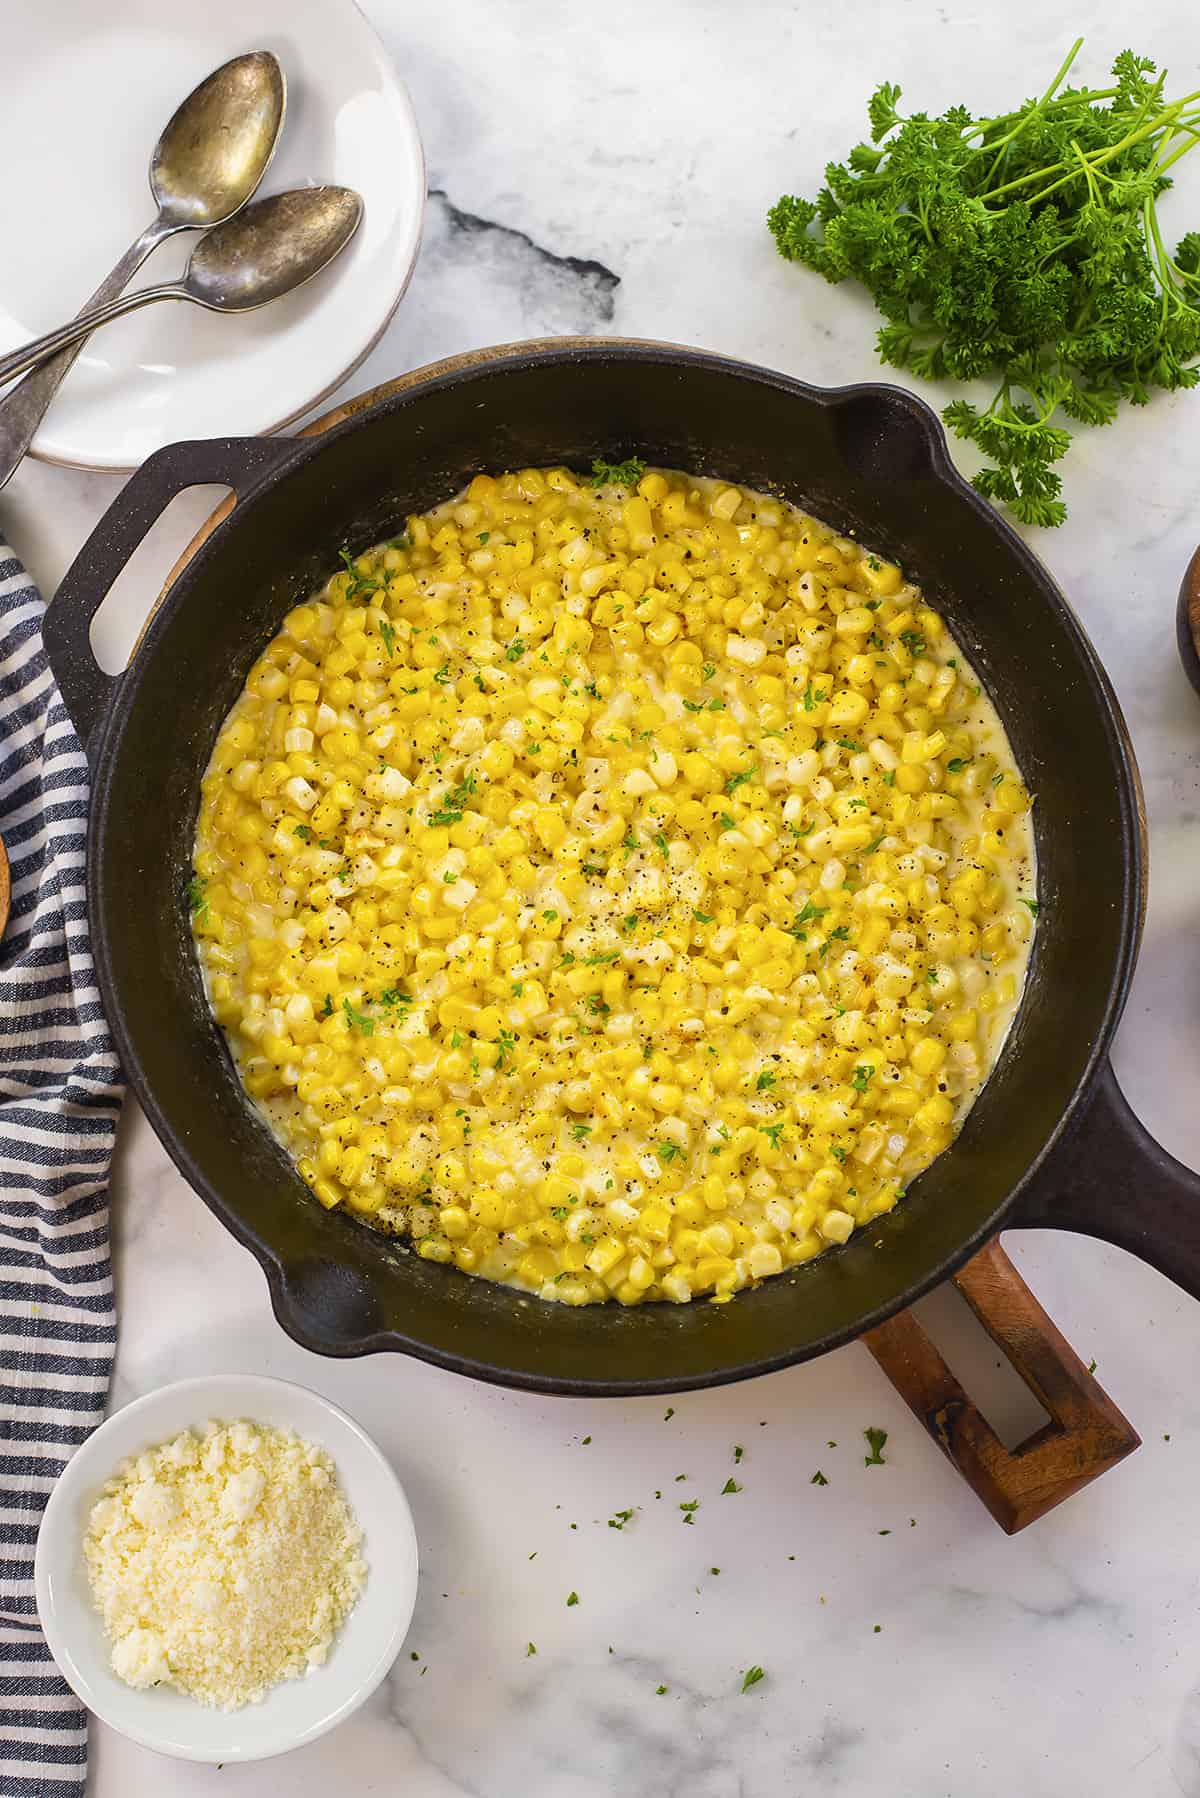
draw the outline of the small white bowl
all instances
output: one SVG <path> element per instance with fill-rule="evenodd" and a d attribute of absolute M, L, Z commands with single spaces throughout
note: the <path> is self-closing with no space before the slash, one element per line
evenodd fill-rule
<path fill-rule="evenodd" d="M 110 1417 L 75 1453 L 51 1493 L 39 1533 L 34 1567 L 38 1613 L 51 1654 L 76 1694 L 102 1721 L 139 1744 L 168 1756 L 211 1763 L 264 1759 L 313 1741 L 354 1712 L 380 1684 L 397 1656 L 410 1624 L 417 1592 L 418 1562 L 416 1538 L 407 1499 L 387 1459 L 354 1420 L 322 1396 L 291 1383 L 251 1375 L 218 1375 L 181 1381 L 147 1395 Z M 111 1668 L 110 1645 L 90 1594 L 82 1546 L 91 1509 L 121 1460 L 213 1420 L 231 1422 L 241 1418 L 291 1431 L 324 1447 L 333 1458 L 344 1491 L 363 1531 L 368 1577 L 360 1598 L 336 1637 L 326 1665 L 275 1687 L 262 1702 L 230 1713 L 209 1707 L 166 1687 L 137 1691 L 119 1680 Z"/>

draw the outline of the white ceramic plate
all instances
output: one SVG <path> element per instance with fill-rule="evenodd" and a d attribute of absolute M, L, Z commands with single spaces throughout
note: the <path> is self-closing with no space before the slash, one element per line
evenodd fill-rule
<path fill-rule="evenodd" d="M 254 49 L 273 50 L 287 77 L 287 112 L 279 145 L 261 193 L 325 181 L 353 187 L 365 200 L 364 221 L 346 254 L 306 288 L 250 316 L 222 318 L 174 301 L 150 307 L 93 335 L 34 439 L 35 456 L 88 469 L 130 470 L 165 443 L 192 437 L 269 432 L 285 425 L 333 390 L 356 367 L 381 335 L 405 290 L 418 252 L 425 193 L 423 155 L 412 106 L 376 35 L 350 0 L 246 0 L 208 6 L 185 0 L 54 0 L 4 9 L 4 63 L 12 73 L 4 92 L 5 169 L 0 191 L 0 351 L 14 347 L 72 316 L 154 215 L 147 174 L 154 143 L 176 106 L 202 78 L 232 56 Z M 134 279 L 134 286 L 168 278 L 181 271 L 198 236 L 186 231 L 159 248 Z"/>
<path fill-rule="evenodd" d="M 417 1592 L 417 1544 L 407 1499 L 389 1463 L 362 1429 L 338 1407 L 303 1387 L 259 1376 L 220 1375 L 181 1381 L 146 1396 L 113 1415 L 77 1450 L 50 1495 L 36 1545 L 35 1578 L 38 1612 L 50 1651 L 74 1691 L 101 1720 L 143 1746 L 174 1757 L 213 1763 L 262 1759 L 312 1741 L 348 1716 L 375 1690 L 396 1658 L 411 1620 Z M 204 1706 L 168 1688 L 134 1691 L 112 1672 L 107 1639 L 90 1597 L 82 1546 L 90 1509 L 121 1460 L 211 1419 L 228 1422 L 244 1418 L 296 1432 L 328 1449 L 363 1532 L 368 1578 L 362 1594 L 338 1635 L 325 1665 L 299 1680 L 281 1683 L 259 1704 L 228 1713 Z"/>

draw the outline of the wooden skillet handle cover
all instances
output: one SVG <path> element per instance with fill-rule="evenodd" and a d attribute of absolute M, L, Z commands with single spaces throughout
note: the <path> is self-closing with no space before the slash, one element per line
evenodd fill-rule
<path fill-rule="evenodd" d="M 864 1335 L 867 1347 L 933 1440 L 970 1485 L 1006 1533 L 1017 1533 L 1119 1462 L 1140 1445 L 1140 1437 L 1055 1326 L 996 1240 L 983 1247 L 953 1280 L 982 1325 L 1050 1415 L 1050 1421 L 1011 1451 L 1004 1447 L 911 1310 L 903 1312 Z"/>

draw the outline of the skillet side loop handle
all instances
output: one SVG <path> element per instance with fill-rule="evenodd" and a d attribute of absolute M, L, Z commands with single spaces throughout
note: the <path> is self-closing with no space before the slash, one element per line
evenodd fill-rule
<path fill-rule="evenodd" d="M 1200 1177 L 1157 1143 L 1133 1113 L 1119 1087 L 1111 1063 L 1106 1060 L 1085 1113 L 1066 1142 L 1059 1145 L 1022 1194 L 1004 1227 L 1052 1227 L 1090 1235 L 1124 1248 L 1156 1268 L 1193 1297 L 1200 1300 Z"/>
<path fill-rule="evenodd" d="M 91 649 L 90 628 L 93 618 L 133 552 L 172 499 L 192 485 L 229 485 L 240 498 L 267 473 L 298 453 L 295 440 L 271 438 L 226 438 L 176 443 L 156 452 L 138 469 L 99 522 L 61 582 L 43 621 L 43 641 L 50 667 L 85 750 L 121 680 L 102 672 Z"/>
<path fill-rule="evenodd" d="M 956 1377 L 913 1312 L 905 1311 L 866 1334 L 866 1345 L 921 1424 L 1008 1535 L 1020 1531 L 1117 1464 L 1140 1445 L 1140 1437 L 1051 1320 L 996 1240 L 984 1246 L 955 1277 L 955 1284 L 984 1328 L 1048 1413 L 1050 1421 L 1011 1450 L 1006 1448 Z"/>

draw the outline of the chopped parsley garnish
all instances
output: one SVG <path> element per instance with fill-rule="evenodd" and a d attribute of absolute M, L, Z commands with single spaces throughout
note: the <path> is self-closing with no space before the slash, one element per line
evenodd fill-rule
<path fill-rule="evenodd" d="M 1040 902 L 1021 897 L 1020 902 L 1028 908 L 1034 918 L 1038 916 L 1041 908 Z"/>
<path fill-rule="evenodd" d="M 923 655 L 926 650 L 926 641 L 919 631 L 908 629 L 901 632 L 899 640 L 915 659 Z"/>
<path fill-rule="evenodd" d="M 757 770 L 757 765 L 753 765 L 750 769 L 733 775 L 726 781 L 724 789 L 727 795 L 731 795 L 738 787 L 752 779 Z"/>
<path fill-rule="evenodd" d="M 636 486 L 645 472 L 646 464 L 639 457 L 630 457 L 623 462 L 613 463 L 600 458 L 594 458 L 589 483 L 593 488 L 607 485 Z"/>
<path fill-rule="evenodd" d="M 801 697 L 805 712 L 811 712 L 817 704 L 824 702 L 828 696 L 826 691 L 815 691 L 810 681 Z"/>
<path fill-rule="evenodd" d="M 761 1666 L 753 1666 L 744 1674 L 741 1690 L 744 1693 L 748 1691 L 755 1685 L 764 1679 L 765 1675 L 764 1670 Z"/>
<path fill-rule="evenodd" d="M 208 908 L 205 896 L 205 880 L 201 877 L 195 874 L 189 881 L 186 891 L 186 896 L 189 910 L 198 923 L 204 922 L 208 914 Z"/>
<path fill-rule="evenodd" d="M 514 663 L 522 658 L 526 652 L 526 644 L 521 638 L 513 638 L 506 648 L 506 661 Z"/>
<path fill-rule="evenodd" d="M 809 900 L 796 915 L 790 930 L 790 934 L 796 935 L 806 923 L 816 920 L 826 915 L 829 908 L 817 906 Z"/>
<path fill-rule="evenodd" d="M 953 758 L 946 763 L 948 773 L 955 774 L 961 773 L 974 758 L 969 757 L 957 757 Z"/>
<path fill-rule="evenodd" d="M 633 1507 L 616 1512 L 608 1521 L 608 1527 L 619 1531 L 624 1529 L 625 1525 L 632 1519 L 635 1513 Z"/>
<path fill-rule="evenodd" d="M 502 1028 L 499 1033 L 497 1044 L 499 1053 L 496 1065 L 497 1071 L 503 1070 L 511 1061 L 515 1047 L 515 1036 L 514 1031 Z"/>
<path fill-rule="evenodd" d="M 566 1606 L 570 1608 L 578 1605 L 580 1601 L 577 1593 L 573 1590 L 568 1596 L 566 1600 Z"/>
<path fill-rule="evenodd" d="M 682 1157 L 684 1152 L 680 1145 L 670 1141 L 665 1140 L 658 1143 L 655 1152 L 660 1161 L 668 1164 Z"/>
<path fill-rule="evenodd" d="M 689 1524 L 694 1523 L 694 1514 L 700 1507 L 700 1500 L 681 1502 L 678 1508 L 684 1514 L 683 1522 Z"/>
<path fill-rule="evenodd" d="M 727 813 L 722 813 L 719 819 L 722 831 L 728 831 L 736 829 L 736 822 L 732 816 Z"/>
<path fill-rule="evenodd" d="M 368 593 L 378 591 L 381 583 L 371 577 L 360 573 L 347 548 L 343 547 L 338 551 L 339 557 L 352 580 L 352 584 L 346 596 L 351 597 L 361 593 Z"/>
<path fill-rule="evenodd" d="M 588 966 L 609 963 L 618 959 L 621 953 L 618 949 L 598 953 L 584 958 L 583 965 Z"/>
<path fill-rule="evenodd" d="M 348 997 L 342 999 L 342 1008 L 348 1027 L 357 1031 L 364 1036 L 372 1036 L 375 1028 L 375 1020 L 357 1009 Z"/>
<path fill-rule="evenodd" d="M 726 1495 L 739 1493 L 744 1489 L 741 1485 L 731 1477 L 726 1482 L 721 1491 L 721 1495 Z"/>
<path fill-rule="evenodd" d="M 317 1015 L 322 1018 L 327 1018 L 333 1016 L 334 1010 L 331 995 L 327 993 L 324 997 L 324 1005 Z"/>
<path fill-rule="evenodd" d="M 819 1468 L 811 1478 L 810 1483 L 819 1486 L 827 1486 L 829 1482 L 827 1478 Z"/>
<path fill-rule="evenodd" d="M 396 635 L 394 627 L 387 619 L 380 620 L 379 631 L 387 654 L 390 659 L 394 652 Z"/>
<path fill-rule="evenodd" d="M 693 912 L 693 919 L 698 922 L 705 925 L 710 924 L 714 921 L 714 916 L 697 910 Z"/>
<path fill-rule="evenodd" d="M 868 1427 L 863 1432 L 864 1437 L 868 1444 L 870 1452 L 864 1459 L 864 1464 L 868 1466 L 885 1464 L 882 1450 L 888 1439 L 888 1431 L 875 1427 Z"/>
<path fill-rule="evenodd" d="M 449 826 L 461 821 L 468 800 L 475 791 L 477 779 L 474 773 L 468 773 L 460 784 L 448 793 L 443 799 L 439 809 L 430 814 L 430 823 L 435 826 Z"/>
<path fill-rule="evenodd" d="M 744 1455 L 744 1447 L 735 1445 L 733 1452 L 733 1457 L 736 1464 L 742 1462 Z"/>
<path fill-rule="evenodd" d="M 304 824 L 295 826 L 293 834 L 307 844 L 312 842 L 312 832 L 310 827 Z"/>
<path fill-rule="evenodd" d="M 853 1089 L 864 1094 L 868 1089 L 869 1084 L 876 1071 L 874 1065 L 868 1064 L 862 1064 L 855 1067 L 852 1082 Z"/>
<path fill-rule="evenodd" d="M 841 925 L 830 932 L 828 940 L 822 944 L 819 953 L 820 960 L 824 960 L 830 946 L 833 942 L 842 941 L 847 941 L 849 937 L 849 925 Z"/>
<path fill-rule="evenodd" d="M 758 1075 L 756 1081 L 756 1090 L 764 1091 L 775 1085 L 777 1076 L 773 1070 L 763 1070 Z"/>

